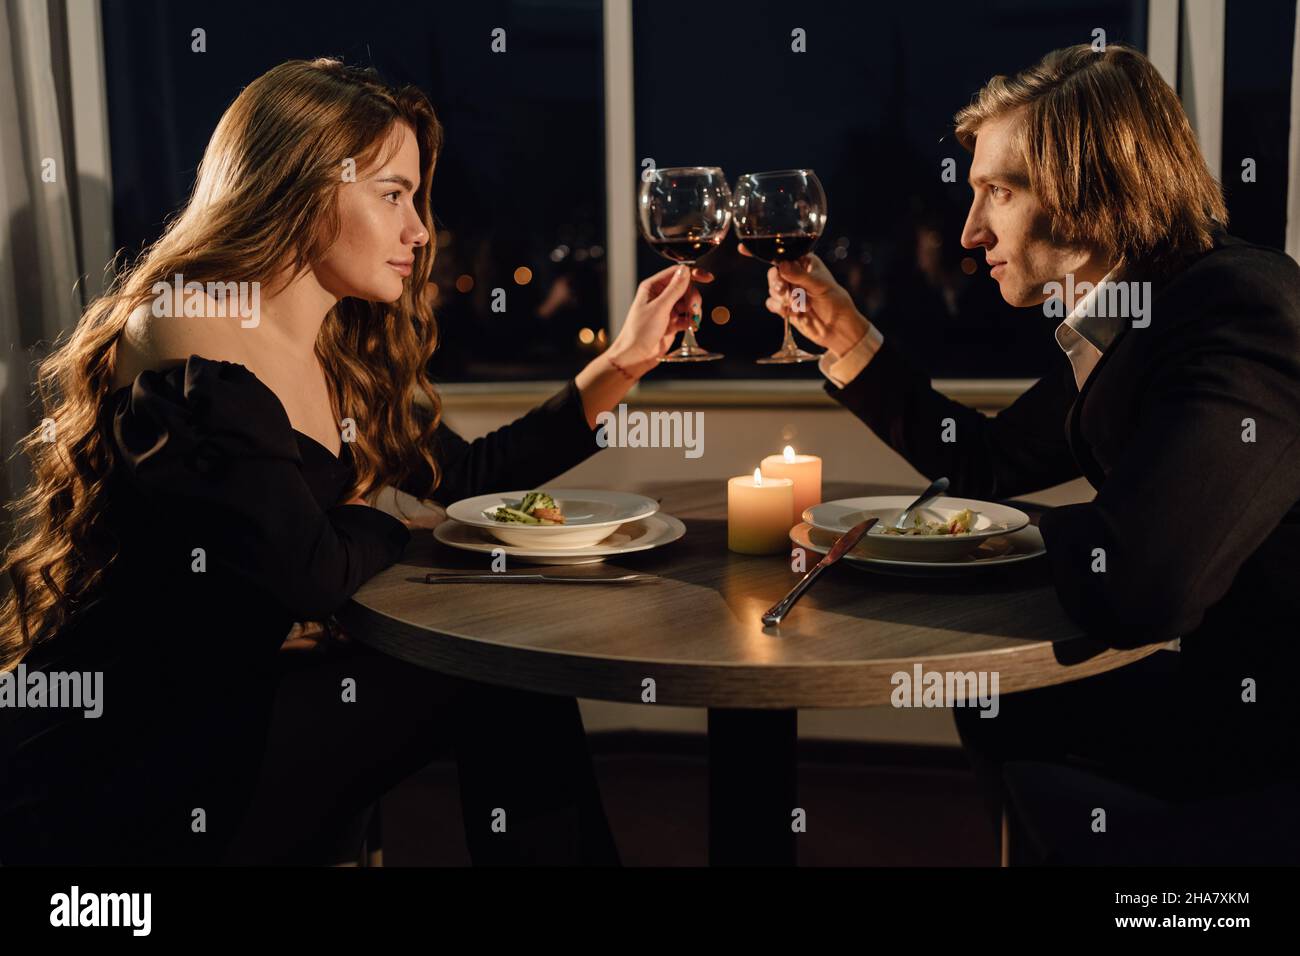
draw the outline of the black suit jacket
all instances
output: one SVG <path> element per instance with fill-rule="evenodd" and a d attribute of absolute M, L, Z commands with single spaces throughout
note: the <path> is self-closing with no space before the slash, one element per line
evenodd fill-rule
<path fill-rule="evenodd" d="M 1183 662 L 1213 712 L 1231 723 L 1244 715 L 1246 679 L 1254 680 L 1257 706 L 1294 743 L 1293 700 L 1300 630 L 1300 267 L 1284 253 L 1219 235 L 1212 250 L 1188 261 L 1173 276 L 1153 284 L 1149 327 L 1126 325 L 1078 392 L 1067 357 L 1010 406 L 991 419 L 932 390 L 929 379 L 885 342 L 864 371 L 842 389 L 827 381 L 826 390 L 929 478 L 948 475 L 955 495 L 1001 499 L 1045 488 L 1083 474 L 1098 492 L 1092 502 L 1055 508 L 1040 519 L 1055 586 L 1067 614 L 1108 647 L 1133 647 L 1182 637 Z M 942 419 L 956 420 L 956 442 L 941 441 Z M 1104 549 L 1105 572 L 1094 571 L 1095 549 Z"/>

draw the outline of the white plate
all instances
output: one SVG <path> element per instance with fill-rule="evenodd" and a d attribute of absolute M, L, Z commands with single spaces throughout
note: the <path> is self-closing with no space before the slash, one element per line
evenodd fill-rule
<path fill-rule="evenodd" d="M 499 549 L 510 559 L 533 564 L 571 565 L 602 562 L 608 557 L 638 552 L 662 546 L 677 540 L 685 534 L 685 525 L 673 516 L 660 512 L 643 519 L 619 526 L 604 540 L 597 544 L 575 549 L 529 548 L 508 545 L 494 539 L 487 529 L 474 527 L 452 520 L 444 521 L 433 530 L 437 540 L 451 547 L 472 552 L 489 553 Z"/>
<path fill-rule="evenodd" d="M 915 576 L 927 576 L 946 573 L 964 573 L 974 570 L 1015 564 L 1033 559 L 1047 553 L 1039 528 L 1030 524 L 1015 532 L 985 539 L 976 551 L 957 557 L 944 560 L 901 560 L 876 556 L 864 551 L 861 543 L 841 559 L 859 569 Z M 790 539 L 796 545 L 824 555 L 829 552 L 839 534 L 812 527 L 806 522 L 791 528 Z"/>
<path fill-rule="evenodd" d="M 573 549 L 595 544 L 610 536 L 623 524 L 648 517 L 660 509 L 655 499 L 636 494 L 599 490 L 538 488 L 472 497 L 456 502 L 446 509 L 448 517 L 469 526 L 485 529 L 503 543 L 530 549 Z M 488 516 L 491 511 L 502 505 L 517 507 L 529 490 L 544 491 L 555 499 L 565 517 L 563 525 L 532 525 L 498 522 Z"/>
<path fill-rule="evenodd" d="M 805 522 L 819 529 L 841 534 L 871 516 L 880 519 L 864 537 L 858 548 L 876 557 L 910 561 L 945 560 L 974 552 L 987 539 L 1016 532 L 1030 524 L 1029 516 L 1020 510 L 1000 504 L 972 499 L 938 496 L 919 511 L 924 520 L 946 520 L 965 508 L 975 512 L 975 523 L 968 534 L 922 536 L 885 534 L 885 529 L 892 525 L 916 496 L 899 495 L 841 499 L 812 506 L 801 515 Z"/>

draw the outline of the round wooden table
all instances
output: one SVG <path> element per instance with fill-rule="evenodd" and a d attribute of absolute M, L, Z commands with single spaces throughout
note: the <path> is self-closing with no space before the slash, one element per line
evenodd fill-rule
<path fill-rule="evenodd" d="M 1044 559 L 952 577 L 917 578 L 868 573 L 842 563 L 826 572 L 777 627 L 764 627 L 759 617 L 800 578 L 790 554 L 756 557 L 727 551 L 725 481 L 647 483 L 627 489 L 661 499 L 662 510 L 684 521 L 687 535 L 670 545 L 565 572 L 639 571 L 656 579 L 632 585 L 471 583 L 430 585 L 423 580 L 428 570 L 490 571 L 491 556 L 447 549 L 428 532 L 417 532 L 400 561 L 368 581 L 337 616 L 351 637 L 397 658 L 463 678 L 567 696 L 709 709 L 711 863 L 794 863 L 797 709 L 861 707 L 890 703 L 899 672 L 997 672 L 999 694 L 1080 679 L 1137 661 L 1161 645 L 1115 651 L 1089 638 L 1062 612 Z M 822 498 L 909 493 L 913 488 L 826 482 Z M 1019 503 L 1036 521 L 1041 507 Z M 536 567 L 513 563 L 508 572 Z M 810 552 L 807 568 L 821 558 Z"/>

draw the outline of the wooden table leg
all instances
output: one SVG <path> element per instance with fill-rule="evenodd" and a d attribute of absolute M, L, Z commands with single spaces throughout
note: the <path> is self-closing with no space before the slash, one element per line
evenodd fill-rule
<path fill-rule="evenodd" d="M 796 862 L 796 835 L 792 828 L 792 812 L 797 806 L 797 710 L 710 709 L 708 719 L 709 753 L 709 857 L 711 865 L 772 865 L 793 866 Z"/>
<path fill-rule="evenodd" d="M 1003 868 L 1010 867 L 1011 851 L 1010 832 L 1009 809 L 1004 803 L 1001 819 L 1000 864 Z"/>

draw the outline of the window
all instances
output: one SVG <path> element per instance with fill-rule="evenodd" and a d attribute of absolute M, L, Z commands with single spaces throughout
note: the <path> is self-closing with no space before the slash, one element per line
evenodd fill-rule
<path fill-rule="evenodd" d="M 1060 354 L 1041 309 L 1015 310 L 1002 301 L 980 254 L 958 245 L 971 194 L 965 180 L 971 159 L 951 135 L 951 117 L 994 73 L 1013 73 L 1058 46 L 1091 41 L 1097 28 L 1111 41 L 1147 49 L 1147 0 L 1010 0 L 974 5 L 953 0 L 884 6 L 843 1 L 792 5 L 780 0 L 722 0 L 669 14 L 650 0 L 630 1 L 635 163 L 607 174 L 603 0 L 496 0 L 470 5 L 407 6 L 373 19 L 351 4 L 240 1 L 188 7 L 162 0 L 103 0 L 117 245 L 133 253 L 153 239 L 189 192 L 200 156 L 221 113 L 245 83 L 286 58 L 337 55 L 354 64 L 374 64 L 389 81 L 416 83 L 428 93 L 447 131 L 432 190 L 441 243 L 435 269 L 441 342 L 431 370 L 439 382 L 554 380 L 570 376 L 603 347 L 629 302 L 608 303 L 606 215 L 612 193 L 622 204 L 647 157 L 659 165 L 720 165 L 732 182 L 743 172 L 807 166 L 817 171 L 829 196 L 829 228 L 816 249 L 883 332 L 938 378 L 1034 378 Z M 1225 34 L 1223 175 L 1235 234 L 1280 246 L 1285 226 L 1287 112 L 1294 5 L 1285 0 L 1229 6 Z M 821 380 L 814 365 L 757 366 L 780 343 L 781 321 L 764 310 L 765 265 L 738 255 L 733 237 L 702 263 L 718 276 L 706 289 L 701 344 L 727 355 L 721 362 L 660 366 L 655 381 Z M 636 239 L 637 279 L 668 265 Z M 1257 159 L 1256 183 L 1241 182 L 1243 157 Z M 206 30 L 207 53 L 191 53 L 191 30 Z M 490 49 L 495 27 L 506 28 L 506 53 Z M 1165 18 L 1158 30 L 1171 46 L 1178 18 Z M 791 50 L 795 29 L 803 30 L 806 53 Z M 943 161 L 956 160 L 951 183 L 941 177 Z M 505 293 L 505 312 L 491 309 L 496 289 Z"/>
<path fill-rule="evenodd" d="M 602 14 L 600 0 L 560 0 L 398 5 L 375 12 L 353 3 L 234 1 L 188 7 L 165 0 L 103 0 L 117 245 L 133 253 L 158 236 L 166 217 L 188 197 L 199 160 L 221 113 L 248 82 L 284 60 L 334 54 L 355 65 L 375 65 L 389 82 L 417 84 L 428 94 L 445 128 L 445 147 L 436 168 L 432 196 L 441 242 L 433 273 L 441 291 L 436 309 L 441 342 L 431 370 L 439 381 L 555 379 L 575 374 L 603 345 L 606 333 Z M 191 30 L 205 29 L 207 52 L 191 52 Z M 506 52 L 492 52 L 492 30 L 505 27 Z M 491 311 L 493 289 L 504 289 L 506 310 Z"/>
<path fill-rule="evenodd" d="M 1285 243 L 1291 74 L 1296 6 L 1291 0 L 1264 0 L 1250 5 L 1230 4 L 1226 6 L 1224 80 L 1222 180 L 1229 209 L 1229 232 L 1250 241 L 1281 248 Z M 1245 158 L 1254 160 L 1253 181 L 1243 180 Z"/>
<path fill-rule="evenodd" d="M 1125 42 L 1145 50 L 1145 2 L 1045 3 L 1013 0 L 990 4 L 939 2 L 882 5 L 847 2 L 792 4 L 778 0 L 732 0 L 692 6 L 690 20 L 666 16 L 652 0 L 636 0 L 634 8 L 636 156 L 653 158 L 657 166 L 719 165 L 732 183 L 744 172 L 798 167 L 815 169 L 829 196 L 828 228 L 816 250 L 882 332 L 935 377 L 1038 377 L 1060 351 L 1051 333 L 1058 322 L 1045 317 L 1041 308 L 1018 310 L 1004 304 L 979 252 L 964 251 L 958 242 L 972 195 L 965 181 L 971 159 L 951 135 L 952 117 L 993 74 L 1017 72 L 1054 48 L 1092 40 L 1094 28 L 1103 28 L 1108 42 Z M 764 309 L 766 265 L 740 256 L 733 236 L 700 264 L 718 275 L 706 294 L 700 344 L 727 357 L 704 366 L 664 366 L 656 377 L 821 378 L 813 363 L 791 366 L 756 366 L 754 360 L 779 346 L 782 321 Z M 637 273 L 643 275 L 666 264 L 640 242 Z M 955 183 L 941 182 L 941 163 L 956 159 Z M 792 30 L 803 29 L 807 53 L 792 52 Z M 709 320 L 717 305 L 728 310 L 725 326 Z"/>

